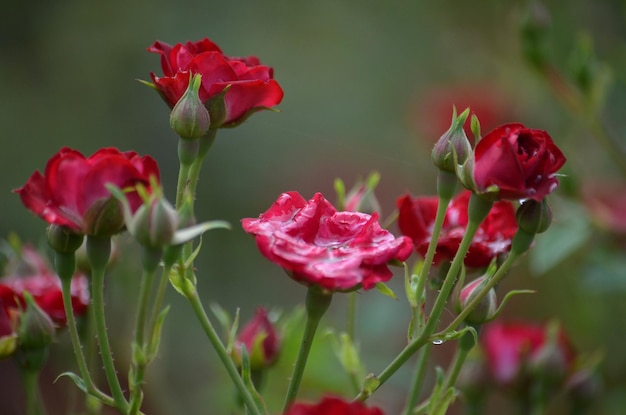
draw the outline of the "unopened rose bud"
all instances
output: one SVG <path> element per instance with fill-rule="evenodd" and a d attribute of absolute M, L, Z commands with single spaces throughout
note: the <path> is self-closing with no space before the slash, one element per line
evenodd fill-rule
<path fill-rule="evenodd" d="M 471 325 L 480 325 L 494 318 L 497 308 L 497 298 L 495 290 L 492 287 L 488 292 L 466 318 L 465 322 Z M 456 306 L 457 312 L 459 313 L 465 309 L 469 304 L 482 290 L 481 284 L 482 284 L 486 277 L 482 276 L 467 284 L 460 292 Z"/>
<path fill-rule="evenodd" d="M 199 90 L 201 86 L 201 74 L 195 74 L 190 76 L 190 81 L 187 90 L 173 108 L 170 115 L 170 126 L 182 139 L 195 139 L 204 136 L 210 128 L 211 121 L 208 110 L 204 106 L 199 97 Z"/>
<path fill-rule="evenodd" d="M 19 347 L 25 349 L 39 349 L 44 348 L 50 344 L 53 340 L 55 335 L 55 326 L 49 315 L 39 307 L 30 293 L 25 291 L 23 295 L 26 305 L 26 309 L 21 315 L 18 331 L 19 343 Z"/>
<path fill-rule="evenodd" d="M 140 244 L 152 248 L 157 248 L 169 245 L 178 227 L 178 216 L 176 211 L 172 205 L 165 199 L 156 195 L 152 195 L 149 200 L 142 205 L 137 211 L 133 217 L 129 229 L 130 232 Z"/>
<path fill-rule="evenodd" d="M 468 108 L 457 117 L 456 110 L 454 111 L 451 125 L 447 132 L 443 134 L 434 146 L 431 156 L 434 164 L 441 170 L 454 173 L 456 170 L 456 165 L 463 165 L 472 153 L 472 148 L 463 128 L 469 114 L 469 108 Z"/>
<path fill-rule="evenodd" d="M 521 206 L 517 209 L 516 216 L 519 228 L 530 234 L 538 234 L 546 231 L 550 226 L 552 219 L 552 211 L 545 198 L 540 201 L 529 199 L 523 202 Z"/>
<path fill-rule="evenodd" d="M 276 359 L 279 353 L 281 345 L 279 337 L 274 326 L 268 317 L 267 312 L 264 308 L 258 308 L 254 317 L 246 326 L 244 326 L 235 342 L 232 354 L 233 359 L 237 365 L 241 365 L 241 347 L 245 346 L 250 359 L 250 368 L 253 370 L 259 370 L 270 366 Z"/>
<path fill-rule="evenodd" d="M 47 237 L 50 247 L 57 252 L 63 254 L 67 253 L 68 254 L 74 253 L 83 243 L 84 235 L 74 233 L 67 227 L 56 225 L 50 225 L 47 230 Z"/>

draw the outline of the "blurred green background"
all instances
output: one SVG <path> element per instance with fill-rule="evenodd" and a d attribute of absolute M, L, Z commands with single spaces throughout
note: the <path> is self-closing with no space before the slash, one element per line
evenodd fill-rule
<path fill-rule="evenodd" d="M 462 108 L 470 104 L 482 121 L 484 133 L 501 123 L 519 121 L 533 128 L 546 129 L 568 157 L 565 180 L 555 199 L 556 236 L 540 236 L 542 256 L 532 256 L 518 265 L 503 288 L 530 288 L 539 293 L 513 299 L 504 318 L 545 320 L 558 316 L 579 352 L 605 351 L 604 392 L 593 413 L 618 414 L 626 407 L 626 274 L 624 238 L 596 227 L 581 203 L 579 188 L 588 183 L 625 183 L 605 151 L 597 145 L 581 120 L 564 109 L 522 56 L 519 26 L 527 8 L 524 2 L 321 0 L 310 2 L 279 0 L 253 1 L 122 1 L 96 2 L 35 0 L 31 2 L 4 2 L 0 16 L 0 180 L 2 215 L 0 236 L 15 232 L 25 241 L 41 242 L 45 224 L 25 209 L 11 190 L 19 187 L 62 146 L 73 147 L 88 155 L 105 145 L 152 155 L 159 163 L 166 192 L 173 200 L 177 173 L 176 136 L 169 128 L 168 108 L 153 91 L 136 81 L 160 72 L 159 57 L 144 50 L 156 40 L 173 43 L 210 37 L 230 56 L 256 55 L 273 69 L 286 94 L 279 113 L 261 112 L 236 129 L 221 131 L 202 171 L 197 204 L 198 220 L 224 219 L 233 224 L 233 230 L 208 233 L 198 262 L 199 288 L 206 303 L 217 302 L 232 313 L 238 306 L 245 321 L 259 304 L 289 312 L 303 301 L 305 290 L 258 254 L 254 243 L 239 227 L 240 218 L 259 216 L 282 192 L 295 189 L 308 198 L 319 190 L 333 201 L 333 180 L 340 176 L 349 185 L 374 169 L 383 176 L 377 193 L 385 215 L 391 214 L 397 197 L 404 192 L 433 194 L 436 172 L 430 161 L 431 144 L 448 128 L 452 104 Z M 161 358 L 151 367 L 146 400 L 149 414 L 226 414 L 232 409 L 230 385 L 183 298 L 170 292 L 172 308 L 165 327 Z M 597 56 L 612 68 L 612 82 L 603 112 L 612 131 L 625 142 L 626 2 L 572 0 L 547 3 L 551 18 L 548 47 L 556 65 L 567 70 L 579 34 L 586 33 L 593 39 Z M 379 372 L 404 345 L 409 309 L 402 295 L 402 280 L 391 284 L 401 298 L 398 302 L 373 292 L 360 296 L 358 331 L 368 371 Z M 115 353 L 121 368 L 125 368 L 139 270 L 122 257 L 109 278 L 108 302 Z M 340 374 L 328 337 L 320 337 L 305 377 L 303 397 L 318 398 L 328 378 L 333 391 L 351 396 L 348 380 Z M 11 361 L 0 362 L 0 413 L 10 415 L 21 413 L 23 393 Z M 69 381 L 50 382 L 73 364 L 58 357 L 42 381 L 51 415 L 64 413 L 68 400 L 57 398 Z M 371 400 L 393 414 L 402 408 L 411 370 L 402 370 Z M 290 368 L 293 349 L 284 355 L 270 379 L 270 407 L 277 413 Z M 343 326 L 345 301 L 337 295 L 325 323 Z M 565 413 L 565 397 L 550 408 L 550 413 Z M 68 351 L 63 335 L 54 357 Z M 126 236 L 120 237 L 125 252 L 135 249 Z M 445 364 L 447 353 L 444 346 L 439 362 Z M 497 399 L 492 413 L 499 413 Z"/>

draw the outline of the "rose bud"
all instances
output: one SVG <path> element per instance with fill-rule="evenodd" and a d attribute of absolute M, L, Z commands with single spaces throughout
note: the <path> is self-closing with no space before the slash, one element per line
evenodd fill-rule
<path fill-rule="evenodd" d="M 441 170 L 454 173 L 456 169 L 456 165 L 463 165 L 470 156 L 472 152 L 472 147 L 466 135 L 463 127 L 469 114 L 469 107 L 457 117 L 456 108 L 453 110 L 452 122 L 447 132 L 442 135 L 434 146 L 431 156 L 433 163 Z"/>
<path fill-rule="evenodd" d="M 141 245 L 152 248 L 157 248 L 169 245 L 173 238 L 178 226 L 178 214 L 172 205 L 163 197 L 153 194 L 137 211 L 133 217 L 129 225 L 129 231 L 133 236 Z"/>
<path fill-rule="evenodd" d="M 206 134 L 210 127 L 210 117 L 208 111 L 200 100 L 199 95 L 199 91 L 201 84 L 201 74 L 190 75 L 189 85 L 185 93 L 176 104 L 172 110 L 170 116 L 170 126 L 182 139 L 192 139 L 199 138 Z"/>
<path fill-rule="evenodd" d="M 466 318 L 465 322 L 471 325 L 480 325 L 493 319 L 497 310 L 497 296 L 494 288 L 491 288 L 488 292 Z M 456 305 L 456 311 L 459 313 L 466 308 L 469 303 L 475 298 L 482 289 L 481 285 L 487 276 L 481 276 L 463 287 L 459 295 Z"/>
<path fill-rule="evenodd" d="M 84 239 L 84 235 L 75 233 L 66 227 L 52 224 L 47 229 L 47 237 L 48 243 L 52 249 L 58 253 L 65 254 L 65 253 L 70 254 L 76 252 L 82 244 Z"/>
<path fill-rule="evenodd" d="M 21 313 L 18 331 L 18 347 L 16 352 L 17 362 L 22 369 L 33 370 L 37 371 L 41 369 L 47 360 L 48 354 L 48 346 L 54 340 L 55 332 L 55 326 L 48 314 L 39 307 L 32 296 L 27 292 L 23 292 L 22 295 L 26 303 L 26 307 L 25 311 Z"/>
<path fill-rule="evenodd" d="M 519 228 L 530 234 L 537 234 L 545 232 L 550 226 L 552 219 L 552 211 L 546 200 L 538 201 L 529 198 L 520 205 L 516 212 L 516 218 Z"/>
<path fill-rule="evenodd" d="M 572 352 L 568 342 L 564 342 L 563 334 L 558 323 L 553 322 L 545 328 L 545 341 L 537 351 L 530 356 L 528 364 L 530 370 L 534 377 L 542 383 L 544 387 L 551 389 L 560 387 L 566 380 L 573 366 Z"/>
<path fill-rule="evenodd" d="M 268 317 L 267 312 L 264 308 L 259 307 L 256 311 L 255 315 L 250 322 L 244 326 L 234 344 L 232 356 L 237 365 L 241 366 L 241 348 L 245 346 L 250 359 L 250 366 L 252 370 L 259 370 L 271 366 L 275 361 L 278 356 L 280 349 L 280 340 L 278 335 L 274 326 Z"/>

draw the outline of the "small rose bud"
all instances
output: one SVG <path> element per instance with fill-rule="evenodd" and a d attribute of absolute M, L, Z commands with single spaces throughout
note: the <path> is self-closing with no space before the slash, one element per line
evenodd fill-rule
<path fill-rule="evenodd" d="M 494 288 L 491 288 L 488 292 L 466 318 L 465 322 L 471 325 L 479 325 L 489 321 L 495 316 L 497 309 L 497 297 Z M 456 309 L 458 313 L 464 310 L 467 306 L 479 293 L 482 290 L 481 283 L 485 280 L 486 276 L 482 276 L 469 283 L 463 287 L 459 295 L 456 306 Z"/>
<path fill-rule="evenodd" d="M 172 205 L 164 198 L 153 194 L 135 213 L 129 226 L 129 231 L 140 244 L 152 248 L 157 248 L 169 245 L 178 227 L 178 214 Z"/>
<path fill-rule="evenodd" d="M 72 254 L 83 244 L 84 235 L 74 233 L 67 227 L 56 225 L 50 225 L 47 230 L 47 236 L 48 242 L 51 248 L 58 253 L 65 254 Z"/>
<path fill-rule="evenodd" d="M 451 125 L 447 132 L 442 135 L 434 146 L 431 156 L 434 164 L 441 170 L 455 173 L 457 165 L 463 165 L 470 157 L 472 153 L 472 148 L 463 128 L 469 113 L 469 108 L 468 108 L 457 117 L 456 110 L 454 110 Z"/>
<path fill-rule="evenodd" d="M 41 349 L 47 347 L 54 339 L 56 328 L 50 316 L 38 306 L 31 294 L 26 291 L 22 294 L 26 304 L 26 309 L 21 315 L 18 330 L 18 336 L 19 340 L 18 345 L 21 349 Z"/>
<path fill-rule="evenodd" d="M 349 211 L 366 213 L 371 214 L 375 212 L 380 214 L 382 210 L 379 202 L 374 192 L 377 185 L 380 179 L 380 175 L 375 172 L 370 174 L 366 180 L 359 180 L 346 195 L 344 210 Z"/>
<path fill-rule="evenodd" d="M 170 118 L 170 126 L 182 139 L 194 139 L 199 138 L 205 135 L 209 129 L 211 122 L 209 113 L 199 98 L 199 90 L 201 86 L 201 74 L 195 74 L 190 76 L 189 86 L 186 91 L 171 111 Z"/>
<path fill-rule="evenodd" d="M 552 219 L 552 211 L 545 198 L 543 200 L 537 201 L 533 199 L 529 199 L 523 202 L 517 210 L 516 217 L 520 230 L 521 229 L 530 234 L 538 234 L 546 231 L 550 226 Z"/>
<path fill-rule="evenodd" d="M 232 357 L 237 365 L 241 365 L 241 347 L 245 346 L 250 359 L 250 366 L 252 370 L 259 370 L 270 366 L 276 359 L 280 350 L 280 340 L 278 335 L 274 326 L 268 317 L 267 312 L 264 308 L 258 308 L 254 317 L 246 326 L 244 326 L 235 342 L 232 353 Z"/>

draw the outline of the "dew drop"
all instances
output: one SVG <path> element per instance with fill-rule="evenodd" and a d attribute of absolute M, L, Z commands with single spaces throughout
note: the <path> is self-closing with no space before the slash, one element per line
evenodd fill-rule
<path fill-rule="evenodd" d="M 440 345 L 444 343 L 444 341 L 440 339 L 438 340 L 436 340 L 432 341 L 432 344 L 435 345 Z"/>

